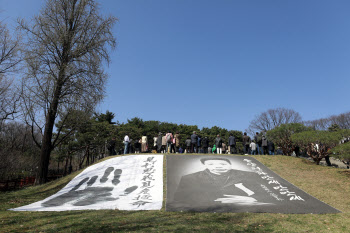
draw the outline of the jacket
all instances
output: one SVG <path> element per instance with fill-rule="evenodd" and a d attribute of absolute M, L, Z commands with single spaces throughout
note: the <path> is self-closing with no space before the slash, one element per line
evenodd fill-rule
<path fill-rule="evenodd" d="M 162 136 L 163 135 L 159 134 L 157 140 L 157 147 L 159 147 L 159 149 L 162 145 Z"/>
<path fill-rule="evenodd" d="M 217 148 L 221 148 L 222 146 L 222 139 L 219 137 L 218 136 L 215 140 L 215 144 Z"/>
<path fill-rule="evenodd" d="M 197 140 L 197 146 L 200 147 L 201 147 L 201 145 L 202 141 L 200 137 L 198 135 Z"/>
<path fill-rule="evenodd" d="M 205 149 L 206 148 L 209 146 L 209 140 L 206 136 L 202 141 L 202 145 Z"/>
<path fill-rule="evenodd" d="M 176 147 L 179 147 L 180 145 L 180 137 L 181 139 L 180 134 L 175 134 L 175 143 Z"/>
<path fill-rule="evenodd" d="M 232 146 L 236 145 L 235 137 L 234 136 L 230 136 L 228 141 L 228 145 L 231 146 Z"/>
<path fill-rule="evenodd" d="M 262 144 L 261 145 L 263 146 L 267 146 L 268 141 L 266 137 L 266 136 L 263 135 L 262 138 Z"/>
<path fill-rule="evenodd" d="M 246 135 L 244 135 L 243 138 L 243 143 L 242 143 L 245 147 L 245 145 L 249 145 L 251 141 L 250 137 Z"/>
<path fill-rule="evenodd" d="M 274 151 L 275 150 L 275 146 L 273 142 L 271 141 L 269 141 L 268 144 L 268 151 Z"/>
<path fill-rule="evenodd" d="M 196 134 L 192 134 L 191 137 L 191 143 L 196 144 L 197 144 L 197 140 L 198 136 Z"/>

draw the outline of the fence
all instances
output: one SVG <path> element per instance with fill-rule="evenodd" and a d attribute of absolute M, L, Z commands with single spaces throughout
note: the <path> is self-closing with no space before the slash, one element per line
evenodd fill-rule
<path fill-rule="evenodd" d="M 9 179 L 5 181 L 0 181 L 0 191 L 8 191 L 22 188 L 22 187 L 30 185 L 33 185 L 35 181 L 35 177 L 28 177 L 22 178 L 20 177 L 16 179 Z"/>

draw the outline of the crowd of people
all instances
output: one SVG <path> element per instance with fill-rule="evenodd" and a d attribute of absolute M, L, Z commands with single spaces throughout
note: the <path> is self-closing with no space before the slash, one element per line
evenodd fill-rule
<path fill-rule="evenodd" d="M 153 137 L 153 143 L 149 143 L 147 136 L 143 136 L 140 138 L 133 141 L 128 135 L 125 135 L 123 142 L 124 144 L 124 148 L 120 150 L 118 154 L 141 153 L 146 153 L 150 152 L 157 153 L 193 153 L 216 154 L 235 154 L 239 152 L 236 146 L 236 139 L 232 133 L 226 142 L 218 134 L 213 143 L 206 136 L 202 138 L 194 131 L 193 134 L 187 137 L 184 143 L 181 143 L 181 136 L 178 131 L 174 134 L 170 131 L 164 134 L 160 132 L 157 136 Z M 275 146 L 273 142 L 267 139 L 266 134 L 257 132 L 252 141 L 245 131 L 242 142 L 243 148 L 243 154 L 258 155 L 266 154 L 275 155 Z M 109 144 L 108 149 L 111 155 L 116 155 L 115 147 L 116 143 L 114 137 Z"/>

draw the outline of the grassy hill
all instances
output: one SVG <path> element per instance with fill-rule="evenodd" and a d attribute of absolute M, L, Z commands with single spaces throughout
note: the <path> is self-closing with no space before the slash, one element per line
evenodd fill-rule
<path fill-rule="evenodd" d="M 0 232 L 92 232 L 149 231 L 164 232 L 169 231 L 186 232 L 190 231 L 213 232 L 343 232 L 350 232 L 350 171 L 316 165 L 304 159 L 284 156 L 253 156 L 282 177 L 311 195 L 343 212 L 339 214 L 324 214 L 320 215 L 308 214 L 268 214 L 246 213 L 197 213 L 175 212 L 165 212 L 165 202 L 161 211 L 121 211 L 115 210 L 47 212 L 23 212 L 7 211 L 7 209 L 26 205 L 43 199 L 55 193 L 65 186 L 79 171 L 56 181 L 43 185 L 12 192 L 0 193 Z"/>

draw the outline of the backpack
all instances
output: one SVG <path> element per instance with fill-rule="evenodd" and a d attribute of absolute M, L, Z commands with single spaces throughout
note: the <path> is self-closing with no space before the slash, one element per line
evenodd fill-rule
<path fill-rule="evenodd" d="M 169 133 L 166 138 L 166 140 L 169 144 L 171 141 L 171 134 Z"/>
<path fill-rule="evenodd" d="M 262 144 L 262 136 L 259 135 L 257 138 L 257 142 L 256 143 L 258 144 Z"/>

